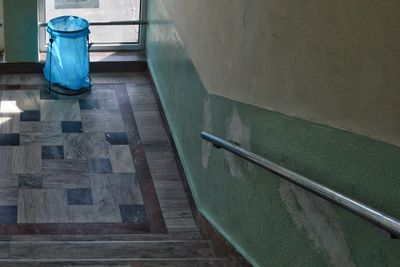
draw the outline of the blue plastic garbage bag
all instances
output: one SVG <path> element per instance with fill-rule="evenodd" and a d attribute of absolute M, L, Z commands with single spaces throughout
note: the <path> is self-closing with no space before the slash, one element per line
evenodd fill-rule
<path fill-rule="evenodd" d="M 82 18 L 74 16 L 62 16 L 50 20 L 48 24 L 47 31 L 50 35 L 50 39 L 47 52 L 46 62 L 44 70 L 45 78 L 52 83 L 58 84 L 66 88 L 73 90 L 78 90 L 84 88 L 89 88 L 91 84 L 89 73 L 89 60 L 88 49 L 89 51 L 88 37 L 90 33 L 89 28 L 89 22 Z"/>

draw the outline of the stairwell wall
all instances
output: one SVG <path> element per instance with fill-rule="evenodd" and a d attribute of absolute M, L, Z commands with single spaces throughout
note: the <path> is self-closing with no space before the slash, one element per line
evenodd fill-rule
<path fill-rule="evenodd" d="M 38 62 L 38 30 L 37 7 L 37 0 L 32 0 L 28 1 L 24 0 L 6 0 L 3 2 L 4 12 L 4 36 L 5 60 L 8 62 Z"/>
<path fill-rule="evenodd" d="M 271 20 L 276 23 L 286 23 L 287 19 L 278 14 L 262 13 L 261 2 L 274 3 L 280 11 L 293 8 L 288 1 L 245 1 L 207 1 L 149 0 L 147 42 L 148 62 L 179 151 L 198 208 L 228 240 L 256 266 L 393 266 L 400 262 L 399 242 L 388 238 L 367 222 L 298 188 L 283 181 L 278 177 L 222 151 L 216 150 L 200 139 L 200 131 L 205 130 L 238 143 L 242 146 L 312 179 L 399 218 L 400 164 L 399 132 L 384 122 L 377 123 L 384 118 L 397 125 L 395 119 L 399 114 L 396 105 L 399 101 L 398 91 L 389 91 L 394 88 L 397 67 L 388 55 L 378 60 L 379 55 L 373 55 L 373 64 L 363 66 L 388 71 L 355 71 L 352 62 L 366 53 L 392 47 L 396 37 L 379 36 L 385 40 L 369 43 L 359 51 L 346 42 L 346 38 L 354 39 L 347 33 L 330 48 L 341 47 L 337 50 L 318 51 L 319 47 L 312 59 L 300 58 L 313 42 L 303 41 L 298 49 L 288 55 L 276 44 L 270 49 L 249 49 L 252 44 L 267 48 L 274 44 L 250 35 L 232 44 L 230 36 L 238 36 L 235 26 L 227 33 L 226 24 L 233 24 L 232 13 L 243 23 Z M 310 20 L 306 15 L 311 12 L 318 29 L 314 36 L 303 36 L 325 42 L 320 34 L 327 28 L 335 33 L 335 24 L 344 23 L 337 30 L 343 29 L 347 20 L 336 21 L 332 16 L 326 17 L 324 3 L 310 0 L 303 19 Z M 394 33 L 392 11 L 397 5 L 390 0 L 386 6 L 374 11 L 370 5 L 359 19 L 376 20 Z M 357 1 L 351 1 L 348 7 L 343 3 L 335 9 L 344 17 L 351 16 Z M 304 28 L 293 22 L 274 34 L 287 34 Z M 374 98 L 377 104 L 366 112 L 366 117 L 371 116 L 369 126 L 359 114 Z M 355 75 L 359 75 L 359 81 L 381 81 L 374 84 L 363 84 L 370 88 L 362 91 L 363 85 L 350 80 Z M 243 17 L 233 2 L 240 2 L 250 13 Z M 330 120 L 329 110 L 342 106 L 346 109 L 333 115 L 337 120 Z M 316 61 L 332 67 L 328 73 L 321 73 Z M 363 28 L 356 38 L 373 38 Z M 279 64 L 274 71 L 279 55 L 284 56 L 286 68 Z M 342 75 L 340 83 L 329 86 L 336 75 Z M 350 92 L 339 91 L 340 84 L 347 84 Z M 357 115 L 351 114 L 351 106 L 358 108 Z M 278 81 L 288 81 L 285 88 L 280 87 Z M 284 37 L 282 45 L 293 40 Z M 346 125 L 358 127 L 345 131 Z M 296 16 L 291 9 L 287 17 Z M 261 30 L 250 23 L 249 28 Z M 298 32 L 296 43 L 302 41 Z M 399 51 L 392 49 L 395 58 Z M 372 116 L 386 105 L 378 115 Z M 240 45 L 247 47 L 244 52 Z"/>

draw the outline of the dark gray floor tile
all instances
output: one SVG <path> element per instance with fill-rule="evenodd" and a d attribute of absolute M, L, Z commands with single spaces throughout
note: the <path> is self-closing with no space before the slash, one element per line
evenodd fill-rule
<path fill-rule="evenodd" d="M 63 146 L 42 146 L 42 159 L 64 159 L 64 151 Z"/>
<path fill-rule="evenodd" d="M 15 133 L 11 133 L 13 134 L 0 134 L 0 146 L 19 146 L 20 140 L 20 135 Z"/>
<path fill-rule="evenodd" d="M 118 132 L 120 133 L 105 133 L 105 135 L 107 143 L 111 144 L 112 145 L 124 145 L 128 144 L 128 139 L 126 133 L 122 132 Z"/>
<path fill-rule="evenodd" d="M 39 189 L 43 188 L 43 181 L 41 176 L 39 175 L 19 175 L 18 180 L 18 186 L 19 188 L 34 189 Z"/>
<path fill-rule="evenodd" d="M 0 205 L 0 224 L 13 224 L 17 223 L 17 206 L 15 205 Z"/>
<path fill-rule="evenodd" d="M 119 205 L 120 209 L 121 217 L 123 223 L 146 223 L 148 222 L 146 213 L 144 205 Z"/>
<path fill-rule="evenodd" d="M 80 109 L 83 110 L 89 110 L 98 109 L 100 108 L 99 101 L 96 99 L 80 99 L 79 101 Z"/>
<path fill-rule="evenodd" d="M 27 111 L 23 111 L 20 115 L 20 121 L 40 121 L 40 110 L 25 110 Z"/>
<path fill-rule="evenodd" d="M 79 133 L 83 132 L 83 128 L 82 123 L 81 121 L 62 121 L 61 124 L 62 132 L 65 133 Z"/>
<path fill-rule="evenodd" d="M 105 173 L 111 173 L 113 172 L 111 163 L 109 159 L 90 159 L 92 160 L 88 160 L 89 170 L 89 172 L 94 173 L 100 173 L 98 174 Z"/>
<path fill-rule="evenodd" d="M 68 206 L 69 205 L 93 205 L 92 190 L 88 188 L 80 188 L 78 189 L 67 189 Z"/>

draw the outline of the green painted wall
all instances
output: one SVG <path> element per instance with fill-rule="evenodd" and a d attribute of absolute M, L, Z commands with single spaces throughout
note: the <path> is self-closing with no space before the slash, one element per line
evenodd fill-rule
<path fill-rule="evenodd" d="M 0 51 L 3 51 L 4 49 L 4 32 L 3 27 L 0 27 Z M 0 0 L 0 23 L 3 23 L 3 0 Z"/>
<path fill-rule="evenodd" d="M 37 4 L 37 0 L 5 0 L 3 4 L 4 6 L 4 26 L 5 48 L 5 58 L 7 62 L 36 62 L 38 59 L 38 33 Z"/>
<path fill-rule="evenodd" d="M 345 211 L 284 182 L 276 176 L 223 152 L 214 149 L 200 139 L 200 131 L 207 130 L 221 137 L 238 142 L 245 148 L 249 149 L 291 169 L 399 218 L 400 186 L 400 151 L 398 147 L 370 139 L 363 136 L 324 126 L 238 102 L 219 96 L 208 94 L 164 5 L 161 0 L 149 0 L 147 47 L 149 66 L 154 78 L 199 210 L 255 265 L 264 266 L 398 266 L 400 262 L 400 242 L 388 238 L 372 225 Z"/>

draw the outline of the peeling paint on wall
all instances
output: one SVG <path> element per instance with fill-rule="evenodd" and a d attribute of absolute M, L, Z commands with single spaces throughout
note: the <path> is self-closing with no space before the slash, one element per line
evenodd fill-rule
<path fill-rule="evenodd" d="M 212 132 L 212 128 L 211 124 L 212 120 L 212 116 L 210 108 L 210 102 L 208 97 L 207 97 L 204 102 L 203 107 L 203 131 Z M 208 161 L 210 154 L 212 144 L 208 142 L 203 142 L 202 147 L 202 166 L 204 169 L 208 168 Z"/>
<path fill-rule="evenodd" d="M 350 251 L 346 242 L 343 231 L 333 208 L 329 203 L 322 199 L 312 195 L 297 186 L 290 183 L 284 180 L 282 180 L 279 188 L 280 196 L 296 226 L 300 229 L 305 229 L 309 239 L 313 241 L 314 245 L 324 253 L 328 257 L 329 261 L 333 266 L 350 267 L 355 266 L 351 258 Z"/>
<path fill-rule="evenodd" d="M 228 119 L 227 124 L 227 140 L 236 144 L 242 147 L 242 148 L 249 149 L 250 145 L 250 129 L 242 121 L 239 115 L 236 105 L 233 109 L 232 116 Z M 248 162 L 244 162 L 244 160 L 233 154 L 229 152 L 225 152 L 225 160 L 229 167 L 230 172 L 233 177 L 238 177 L 242 176 L 242 168 L 250 168 Z"/>

